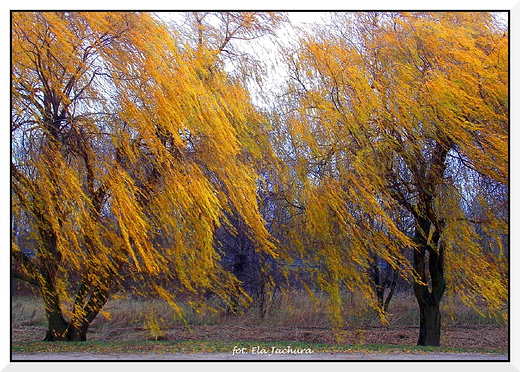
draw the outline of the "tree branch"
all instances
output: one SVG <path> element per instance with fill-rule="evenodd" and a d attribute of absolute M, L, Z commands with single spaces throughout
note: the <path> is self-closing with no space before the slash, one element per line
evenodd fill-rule
<path fill-rule="evenodd" d="M 31 261 L 23 251 L 18 249 L 12 251 L 11 256 L 18 264 L 21 267 L 22 271 L 21 271 L 16 268 L 11 268 L 11 276 L 17 279 L 22 280 L 36 286 L 40 287 L 40 284 L 38 280 L 38 269 Z"/>

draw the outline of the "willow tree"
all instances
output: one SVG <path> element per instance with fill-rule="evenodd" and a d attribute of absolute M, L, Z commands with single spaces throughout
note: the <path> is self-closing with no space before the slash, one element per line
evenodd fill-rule
<path fill-rule="evenodd" d="M 262 120 L 251 104 L 247 93 L 239 81 L 231 81 L 215 61 L 219 55 L 203 47 L 194 48 L 168 30 L 166 26 L 148 13 L 98 12 L 12 12 L 12 158 L 11 171 L 13 227 L 12 234 L 12 276 L 37 285 L 42 296 L 49 326 L 45 340 L 85 340 L 87 328 L 102 309 L 111 291 L 129 277 L 143 292 L 162 296 L 177 312 L 176 293 L 182 292 L 193 296 L 193 305 L 198 306 L 198 294 L 210 291 L 227 301 L 240 290 L 238 280 L 221 268 L 213 240 L 216 228 L 224 222 L 224 210 L 241 217 L 248 233 L 266 254 L 276 255 L 258 209 L 256 197 L 257 174 L 248 161 L 259 155 L 253 148 L 256 125 Z"/>
<path fill-rule="evenodd" d="M 335 14 L 330 26 L 321 26 L 301 36 L 294 46 L 285 50 L 289 74 L 283 120 L 289 139 L 281 147 L 293 160 L 293 173 L 298 175 L 300 187 L 296 199 L 306 209 L 300 220 L 306 226 L 305 242 L 299 245 L 325 267 L 321 275 L 322 287 L 331 293 L 333 315 L 340 321 L 340 289 L 343 284 L 352 290 L 361 290 L 382 314 L 381 304 L 375 299 L 368 275 L 370 256 L 376 254 L 411 280 L 420 311 L 419 345 L 440 345 L 441 301 L 447 289 L 458 293 L 467 304 L 487 303 L 490 313 L 504 313 L 508 293 L 507 272 L 508 252 L 504 249 L 502 235 L 508 232 L 507 209 L 488 206 L 479 189 L 482 182 L 496 185 L 501 191 L 497 199 L 507 197 L 508 167 L 508 35 L 499 19 L 489 13 L 375 13 Z M 479 218 L 473 218 L 476 204 L 481 205 Z M 488 232 L 485 244 L 479 231 L 483 229 Z"/>

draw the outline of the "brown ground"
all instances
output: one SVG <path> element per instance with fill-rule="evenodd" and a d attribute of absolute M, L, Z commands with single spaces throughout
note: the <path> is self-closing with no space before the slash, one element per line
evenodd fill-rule
<path fill-rule="evenodd" d="M 414 345 L 418 336 L 418 327 L 389 326 L 369 327 L 343 330 L 336 337 L 329 329 L 228 325 L 223 326 L 194 326 L 190 332 L 182 328 L 167 330 L 161 339 L 172 340 L 214 340 L 267 342 L 272 341 L 299 342 L 334 344 L 338 343 L 351 344 L 369 344 Z M 231 361 L 242 360 L 267 361 L 272 360 L 292 360 L 296 361 L 313 360 L 351 361 L 374 360 L 384 361 L 389 360 L 442 361 L 508 361 L 508 354 L 464 353 L 409 353 L 399 352 L 381 353 L 371 352 L 329 353 L 317 352 L 306 355 L 256 355 L 250 351 L 241 355 L 234 355 L 231 351 L 226 353 L 156 353 L 152 352 L 136 353 L 80 353 L 76 352 L 66 353 L 47 352 L 27 353 L 12 353 L 12 361 L 35 360 L 39 361 L 52 360 L 95 361 L 113 360 L 140 361 L 162 360 L 167 361 L 190 360 L 227 360 Z M 495 327 L 453 326 L 444 328 L 441 345 L 447 347 L 464 347 L 484 349 L 497 348 L 508 349 L 508 329 Z M 148 332 L 142 328 L 104 329 L 93 328 L 88 336 L 88 340 L 146 340 L 151 338 Z M 45 333 L 45 327 L 13 325 L 13 341 L 40 341 Z"/>
<path fill-rule="evenodd" d="M 170 329 L 164 332 L 162 339 L 174 341 L 181 340 L 213 340 L 269 342 L 273 341 L 302 342 L 332 344 L 379 344 L 402 345 L 415 345 L 418 337 L 419 329 L 414 326 L 380 326 L 345 329 L 336 335 L 329 329 L 315 328 L 273 327 L 229 324 L 214 326 L 204 325 L 192 327 L 191 332 L 183 328 Z M 508 327 L 467 326 L 444 326 L 440 345 L 447 347 L 460 347 L 485 349 L 508 348 Z M 146 340 L 152 339 L 149 333 L 142 328 L 100 329 L 92 328 L 88 335 L 88 340 Z M 45 327 L 13 325 L 12 334 L 12 341 L 41 341 L 45 334 Z"/>

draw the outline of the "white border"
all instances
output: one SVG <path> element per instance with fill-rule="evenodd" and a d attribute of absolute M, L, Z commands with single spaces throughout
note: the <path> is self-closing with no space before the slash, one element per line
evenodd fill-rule
<path fill-rule="evenodd" d="M 123 10 L 127 9 L 146 10 L 192 10 L 197 9 L 248 10 L 314 10 L 318 11 L 337 10 L 389 10 L 394 9 L 409 10 L 511 10 L 510 57 L 511 85 L 511 95 L 518 103 L 518 80 L 520 25 L 520 5 L 518 1 L 440 0 L 425 2 L 402 0 L 389 2 L 372 0 L 363 2 L 329 1 L 310 2 L 294 1 L 266 0 L 259 2 L 246 2 L 242 0 L 182 2 L 149 0 L 145 2 L 95 0 L 74 2 L 56 1 L 41 1 L 30 1 L 10 2 L 0 16 L 3 50 L 10 51 L 10 10 L 40 10 L 49 9 L 86 10 Z M 467 368 L 473 372 L 502 371 L 517 371 L 520 364 L 520 356 L 517 343 L 518 323 L 511 310 L 510 363 L 469 363 L 464 362 L 450 363 L 399 362 L 383 363 L 339 363 L 333 362 L 313 363 L 238 363 L 209 363 L 185 362 L 163 363 L 121 363 L 117 362 L 103 363 L 94 362 L 90 363 L 10 363 L 10 305 L 0 307 L 0 366 L 5 372 L 26 371 L 36 369 L 40 371 L 68 371 L 72 368 L 76 371 L 106 370 L 123 368 L 140 371 L 144 368 L 152 368 L 156 371 L 194 370 L 198 367 L 229 371 L 257 370 L 294 367 L 300 369 L 325 367 L 329 370 L 370 371 L 382 368 L 386 371 L 436 371 L 440 368 L 444 371 L 455 371 Z M 10 143 L 8 118 L 10 107 L 10 76 L 7 72 L 10 67 L 10 53 L 4 52 L 1 61 L 0 75 L 5 96 L 3 106 L 6 110 L 3 114 L 5 135 L 0 135 L 1 167 L 0 191 L 4 197 L 5 204 L 0 215 L 0 229 L 3 240 L 4 254 L 0 261 L 3 266 L 0 270 L 0 287 L 8 305 L 10 294 L 10 257 L 9 253 L 10 241 L 10 184 L 9 171 Z M 510 185 L 516 185 L 518 171 L 516 162 L 520 148 L 517 142 L 519 128 L 515 127 L 518 117 L 518 108 L 512 104 L 510 122 L 511 176 Z M 517 267 L 519 255 L 516 253 L 518 205 L 517 198 L 511 187 L 511 223 L 510 268 Z M 518 311 L 518 282 L 515 270 L 511 270 L 510 309 Z"/>

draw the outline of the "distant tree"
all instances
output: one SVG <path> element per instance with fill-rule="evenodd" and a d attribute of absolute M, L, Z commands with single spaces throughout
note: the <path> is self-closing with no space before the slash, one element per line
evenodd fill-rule
<path fill-rule="evenodd" d="M 458 292 L 468 304 L 484 301 L 492 312 L 501 313 L 507 300 L 507 256 L 502 241 L 507 232 L 507 210 L 493 208 L 480 196 L 483 184 L 467 177 L 470 173 L 495 184 L 503 201 L 508 200 L 508 32 L 493 14 L 480 12 L 398 13 L 372 13 L 336 13 L 328 26 L 317 26 L 311 31 L 304 31 L 294 45 L 285 49 L 289 81 L 279 109 L 289 137 L 280 151 L 291 148 L 287 154 L 294 159 L 293 168 L 301 186 L 294 198 L 306 209 L 301 219 L 306 231 L 304 249 L 327 268 L 322 274 L 321 287 L 331 294 L 333 317 L 341 322 L 341 299 L 339 292 L 342 286 L 363 292 L 378 310 L 382 310 L 369 283 L 370 257 L 376 255 L 407 277 L 411 278 L 420 313 L 419 345 L 439 345 L 441 328 L 440 304 L 446 289 Z M 477 204 L 481 205 L 478 224 L 471 217 Z M 404 229 L 395 216 L 406 219 L 408 227 Z M 478 229 L 485 230 L 487 241 L 484 245 Z M 407 246 L 413 253 L 408 261 L 403 250 Z M 486 245 L 496 247 L 491 255 Z"/>
<path fill-rule="evenodd" d="M 237 278 L 222 268 L 214 244 L 214 231 L 225 222 L 224 211 L 239 217 L 258 251 L 276 257 L 275 248 L 264 225 L 257 203 L 257 172 L 252 165 L 259 154 L 255 137 L 263 119 L 251 105 L 248 93 L 239 81 L 230 79 L 216 61 L 218 57 L 204 43 L 193 47 L 168 30 L 162 22 L 147 13 L 108 12 L 12 12 L 12 105 L 11 114 L 12 152 L 11 175 L 13 224 L 12 239 L 12 275 L 38 286 L 43 299 L 49 327 L 45 340 L 85 340 L 88 327 L 106 303 L 111 290 L 128 277 L 145 293 L 154 293 L 167 300 L 175 311 L 182 315 L 176 303 L 176 292 L 192 295 L 194 307 L 201 293 L 211 291 L 227 302 L 241 290 Z M 254 17 L 247 25 L 255 27 Z M 29 236 L 33 244 L 25 245 Z"/>
<path fill-rule="evenodd" d="M 183 14 L 172 21 L 171 25 L 175 32 L 183 36 L 190 48 L 204 56 L 205 66 L 209 71 L 223 69 L 227 71 L 227 76 L 248 89 L 247 95 L 251 94 L 251 86 L 254 85 L 257 92 L 265 75 L 265 61 L 261 61 L 260 52 L 253 47 L 263 45 L 257 41 L 275 37 L 275 30 L 286 21 L 286 15 L 273 12 L 194 12 Z M 239 279 L 241 286 L 252 299 L 258 303 L 261 315 L 265 315 L 266 302 L 274 285 L 276 267 L 271 255 L 263 252 L 249 232 L 249 229 L 241 216 L 230 209 L 223 219 L 225 221 L 217 231 L 215 244 L 223 259 L 223 266 Z M 243 124 L 248 142 L 244 144 L 241 156 L 258 174 L 257 195 L 260 213 L 265 220 L 269 218 L 268 213 L 263 206 L 266 195 L 263 190 L 268 182 L 266 175 L 273 167 L 276 161 L 268 135 L 269 120 L 249 121 Z M 239 304 L 235 297 L 229 307 L 231 313 L 238 314 Z M 219 183 L 218 177 L 212 177 L 213 181 Z"/>
<path fill-rule="evenodd" d="M 375 255 L 371 255 L 372 262 L 368 270 L 369 270 L 370 275 L 374 289 L 378 302 L 378 307 L 382 313 L 387 313 L 391 301 L 395 292 L 399 275 L 399 271 L 391 267 L 386 261 L 381 259 Z M 388 287 L 388 293 L 386 291 Z"/>

